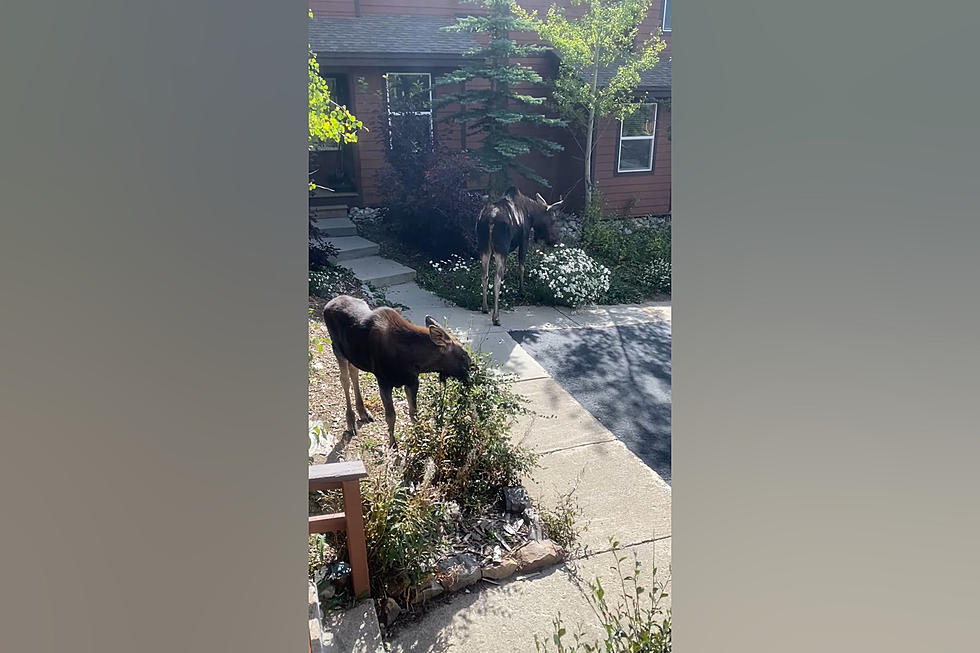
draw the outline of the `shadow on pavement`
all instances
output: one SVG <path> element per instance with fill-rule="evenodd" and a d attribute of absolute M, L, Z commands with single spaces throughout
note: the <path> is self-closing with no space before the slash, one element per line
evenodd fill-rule
<path fill-rule="evenodd" d="M 549 330 L 513 331 L 509 334 L 564 388 L 647 465 L 669 483 L 671 478 L 671 330 L 668 322 L 653 322 L 643 324 L 590 328 L 589 327 Z"/>

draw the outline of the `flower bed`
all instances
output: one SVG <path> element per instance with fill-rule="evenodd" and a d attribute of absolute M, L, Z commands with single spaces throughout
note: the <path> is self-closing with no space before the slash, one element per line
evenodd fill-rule
<path fill-rule="evenodd" d="M 505 264 L 505 276 L 501 283 L 500 306 L 505 307 L 521 304 L 534 304 L 575 307 L 600 302 L 609 287 L 611 272 L 581 249 L 559 245 L 554 248 L 546 249 L 533 248 L 528 254 L 525 267 L 525 287 L 522 293 L 519 288 L 520 282 L 517 255 L 512 253 Z M 458 305 L 471 310 L 479 310 L 482 305 L 482 272 L 479 260 L 453 256 L 443 261 L 430 261 L 418 271 L 418 281 L 421 286 Z M 493 302 L 494 270 L 491 262 L 488 286 L 488 304 Z"/>
<path fill-rule="evenodd" d="M 536 468 L 536 455 L 513 443 L 510 433 L 516 417 L 525 412 L 524 400 L 511 389 L 511 379 L 491 368 L 488 357 L 470 353 L 478 367 L 467 385 L 450 380 L 444 385 L 424 374 L 418 398 L 418 424 L 410 424 L 404 392 L 395 390 L 397 453 L 388 448 L 384 419 L 360 425 L 356 437 L 343 440 L 345 401 L 331 349 L 312 344 L 324 338 L 325 328 L 316 309 L 310 316 L 311 357 L 310 422 L 319 445 L 311 447 L 311 463 L 350 459 L 363 459 L 369 477 L 362 482 L 365 529 L 373 596 L 378 602 L 382 622 L 393 628 L 397 622 L 424 612 L 427 601 L 459 591 L 480 581 L 493 582 L 514 573 L 528 572 L 561 559 L 569 543 L 566 527 L 550 526 L 569 523 L 568 511 L 559 506 L 554 511 L 531 503 L 519 484 Z M 310 537 L 310 577 L 316 582 L 324 607 L 350 605 L 349 568 L 344 562 L 346 543 L 342 535 L 330 534 Z M 310 515 L 341 510 L 339 491 L 311 494 Z M 373 377 L 361 374 L 361 388 L 368 411 L 377 417 L 384 414 Z M 554 518 L 562 510 L 565 518 Z"/>

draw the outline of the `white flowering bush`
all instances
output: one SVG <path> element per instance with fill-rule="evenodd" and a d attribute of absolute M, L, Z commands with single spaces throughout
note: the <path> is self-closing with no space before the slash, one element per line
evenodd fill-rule
<path fill-rule="evenodd" d="M 670 294 L 671 290 L 671 280 L 672 276 L 671 263 L 670 259 L 658 259 L 651 262 L 644 271 L 642 280 L 645 285 L 659 292 Z"/>
<path fill-rule="evenodd" d="M 420 285 L 431 290 L 441 297 L 469 310 L 479 310 L 482 304 L 481 265 L 478 259 L 464 257 L 455 254 L 446 259 L 430 261 L 417 272 Z M 500 294 L 500 307 L 507 307 L 520 302 L 521 298 L 518 292 L 517 265 L 516 256 L 508 260 L 505 267 L 506 275 L 502 282 Z M 488 284 L 488 303 L 492 308 L 494 271 L 492 262 Z"/>
<path fill-rule="evenodd" d="M 574 306 L 600 302 L 610 286 L 610 270 L 597 262 L 582 250 L 560 245 L 551 250 L 531 249 L 526 260 L 524 293 L 519 292 L 519 269 L 516 253 L 508 258 L 501 287 L 500 306 L 504 308 L 519 304 L 534 304 Z M 420 284 L 453 303 L 471 310 L 480 310 L 482 303 L 481 266 L 479 260 L 454 255 L 445 260 L 431 261 L 419 271 Z M 493 298 L 493 263 L 488 284 L 488 306 L 492 308 Z"/>
<path fill-rule="evenodd" d="M 538 253 L 529 270 L 529 275 L 534 284 L 534 293 L 540 301 L 544 303 L 574 307 L 586 304 L 597 304 L 609 289 L 611 274 L 609 269 L 592 258 L 582 249 L 559 245 L 550 251 Z"/>

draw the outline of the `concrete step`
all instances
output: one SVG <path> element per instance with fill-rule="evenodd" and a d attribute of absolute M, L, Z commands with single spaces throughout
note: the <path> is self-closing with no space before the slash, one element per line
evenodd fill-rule
<path fill-rule="evenodd" d="M 379 246 L 378 244 L 358 236 L 343 236 L 341 237 L 333 237 L 326 239 L 330 242 L 338 249 L 338 254 L 330 259 L 333 262 L 342 262 L 360 258 L 375 256 L 379 251 Z"/>
<path fill-rule="evenodd" d="M 339 264 L 349 269 L 354 273 L 356 277 L 365 282 L 369 282 L 378 287 L 385 287 L 415 280 L 415 274 L 414 270 L 394 261 L 375 256 L 366 257 L 343 261 Z"/>
<path fill-rule="evenodd" d="M 314 214 L 316 218 L 344 218 L 348 217 L 348 209 L 347 205 L 327 205 L 323 206 L 314 207 Z"/>
<path fill-rule="evenodd" d="M 323 231 L 326 236 L 335 237 L 353 236 L 357 235 L 356 228 L 353 222 L 346 217 L 332 218 L 321 217 L 316 219 L 315 223 L 317 227 Z"/>

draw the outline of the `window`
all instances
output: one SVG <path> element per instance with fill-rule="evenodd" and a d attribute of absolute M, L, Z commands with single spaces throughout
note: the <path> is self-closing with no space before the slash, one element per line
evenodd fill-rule
<path fill-rule="evenodd" d="M 657 103 L 644 103 L 634 113 L 621 122 L 621 127 L 617 167 L 617 172 L 648 172 L 653 170 L 653 158 L 657 111 Z"/>
<path fill-rule="evenodd" d="M 334 101 L 338 101 L 338 81 L 336 77 L 324 77 L 330 95 L 330 99 Z M 323 141 L 325 142 L 315 144 L 313 148 L 316 151 L 337 151 L 341 148 L 339 142 L 335 141 Z"/>
<path fill-rule="evenodd" d="M 664 0 L 663 9 L 663 14 L 662 27 L 664 32 L 671 32 L 671 21 L 670 4 L 670 0 Z"/>
<path fill-rule="evenodd" d="M 431 106 L 432 97 L 431 84 L 431 75 L 427 73 L 387 73 L 385 77 L 386 81 L 388 108 L 388 121 L 390 132 L 390 138 L 408 139 L 418 148 L 431 145 L 433 129 Z"/>

